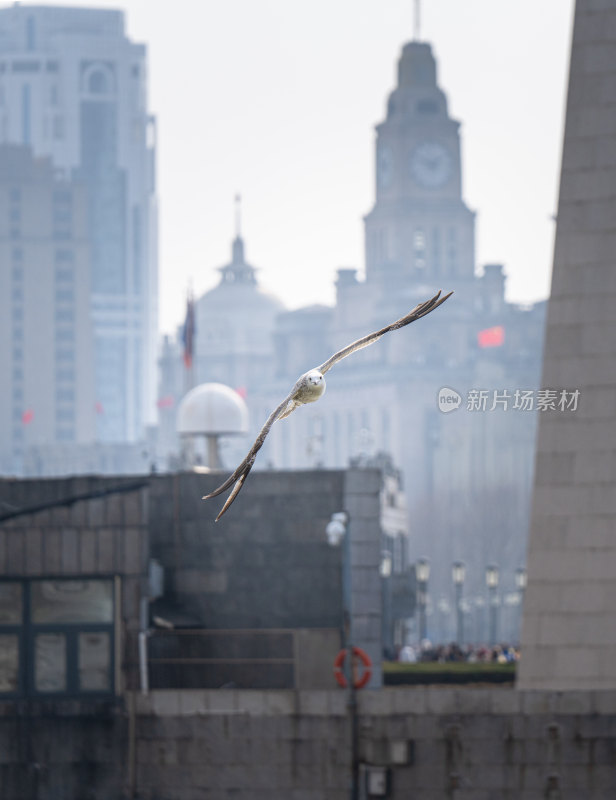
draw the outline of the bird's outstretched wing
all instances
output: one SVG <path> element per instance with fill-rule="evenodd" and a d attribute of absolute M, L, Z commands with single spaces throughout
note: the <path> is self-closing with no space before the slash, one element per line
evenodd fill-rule
<path fill-rule="evenodd" d="M 218 521 L 230 506 L 242 487 L 245 480 L 249 473 L 256 458 L 257 453 L 261 448 L 274 422 L 284 414 L 292 398 L 295 387 L 284 400 L 283 400 L 271 414 L 263 426 L 251 448 L 245 458 L 229 478 L 220 486 L 212 492 L 202 498 L 204 500 L 212 498 L 227 490 L 231 485 L 235 483 L 232 491 L 215 520 Z"/>
<path fill-rule="evenodd" d="M 224 492 L 233 485 L 233 489 L 215 520 L 218 521 L 230 506 L 240 491 L 273 424 L 279 419 L 287 416 L 293 411 L 295 406 L 289 404 L 294 398 L 297 383 L 287 396 L 270 415 L 245 458 L 229 478 L 220 486 L 202 499 L 210 499 Z M 398 329 L 428 314 L 440 305 L 450 296 L 452 292 L 441 298 L 439 293 L 429 300 L 416 306 L 411 312 L 393 323 L 377 331 L 359 339 L 332 355 L 327 361 L 315 369 L 324 374 L 339 361 L 356 351 L 372 344 L 389 331 Z"/>
<path fill-rule="evenodd" d="M 387 332 L 401 328 L 409 324 L 426 315 L 435 309 L 449 298 L 453 292 L 449 293 L 443 297 L 440 297 L 441 293 L 440 290 L 433 298 L 418 305 L 405 316 L 377 331 L 367 335 L 357 340 L 338 351 L 325 362 L 315 369 L 324 374 L 332 367 L 341 360 L 355 352 L 372 344 L 382 337 Z"/>

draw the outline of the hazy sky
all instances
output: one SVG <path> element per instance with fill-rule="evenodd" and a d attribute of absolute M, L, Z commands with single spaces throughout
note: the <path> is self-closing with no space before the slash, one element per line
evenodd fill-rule
<path fill-rule="evenodd" d="M 238 191 L 243 197 L 243 232 L 249 262 L 260 268 L 259 281 L 291 307 L 317 302 L 332 303 L 335 269 L 342 266 L 364 267 L 362 216 L 370 210 L 374 196 L 374 125 L 383 120 L 387 95 L 394 86 L 396 63 L 403 43 L 413 37 L 413 0 L 151 0 L 126 0 L 125 4 L 103 0 L 93 5 L 126 9 L 128 36 L 149 46 L 150 106 L 159 124 L 158 168 L 160 209 L 160 326 L 170 332 L 183 319 L 186 287 L 191 278 L 197 295 L 219 282 L 217 268 L 228 261 L 234 229 L 233 198 Z M 422 0 L 421 39 L 431 42 L 439 65 L 439 83 L 448 96 L 450 114 L 462 123 L 463 196 L 476 214 L 477 265 L 496 261 L 506 264 L 508 299 L 525 303 L 548 295 L 553 235 L 573 0 Z"/>

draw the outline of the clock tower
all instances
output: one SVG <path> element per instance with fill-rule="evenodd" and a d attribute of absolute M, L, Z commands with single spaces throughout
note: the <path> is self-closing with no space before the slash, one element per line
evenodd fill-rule
<path fill-rule="evenodd" d="M 446 97 L 437 84 L 436 63 L 429 44 L 413 40 L 404 46 L 398 65 L 398 82 L 388 100 L 386 120 L 376 126 L 376 203 L 365 219 L 366 282 L 388 284 L 388 290 L 421 284 L 440 285 L 463 290 L 469 287 L 474 275 L 474 214 L 463 201 L 462 192 L 459 123 L 449 116 Z"/>

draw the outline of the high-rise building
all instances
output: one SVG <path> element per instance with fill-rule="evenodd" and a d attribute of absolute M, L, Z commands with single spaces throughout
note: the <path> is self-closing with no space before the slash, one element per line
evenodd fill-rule
<path fill-rule="evenodd" d="M 5 422 L 0 428 L 0 471 L 5 474 L 23 474 L 28 451 L 32 448 L 56 446 L 65 452 L 94 442 L 96 412 L 92 363 L 93 343 L 90 310 L 90 247 L 88 241 L 86 190 L 83 185 L 58 178 L 49 158 L 34 159 L 28 146 L 0 145 L 0 372 L 3 376 L 0 398 L 0 416 Z"/>
<path fill-rule="evenodd" d="M 93 329 L 93 359 L 97 441 L 105 443 L 133 442 L 142 438 L 145 425 L 152 420 L 154 412 L 157 324 L 156 198 L 154 181 L 155 125 L 146 105 L 147 67 L 145 46 L 131 42 L 125 35 L 123 13 L 115 10 L 16 5 L 0 10 L 0 143 L 29 146 L 35 158 L 49 157 L 57 174 L 82 186 L 86 216 L 83 234 L 89 250 L 90 272 L 89 312 Z"/>

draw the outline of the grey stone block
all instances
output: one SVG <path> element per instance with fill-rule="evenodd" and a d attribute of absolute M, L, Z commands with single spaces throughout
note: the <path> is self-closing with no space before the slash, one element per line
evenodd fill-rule
<path fill-rule="evenodd" d="M 98 567 L 97 558 L 97 540 L 95 530 L 88 528 L 79 530 L 79 560 L 82 573 L 95 573 Z"/>
<path fill-rule="evenodd" d="M 29 528 L 25 531 L 26 543 L 26 573 L 30 575 L 37 575 L 41 573 L 43 569 L 43 541 L 41 528 Z"/>
<path fill-rule="evenodd" d="M 79 572 L 79 554 L 78 531 L 74 528 L 64 528 L 61 532 L 61 563 L 63 573 L 72 573 L 74 574 Z"/>
<path fill-rule="evenodd" d="M 106 524 L 105 501 L 103 498 L 95 498 L 85 502 L 87 509 L 87 524 L 92 527 L 102 526 Z"/>
<path fill-rule="evenodd" d="M 59 574 L 61 571 L 62 560 L 61 541 L 61 534 L 59 530 L 55 529 L 48 529 L 43 531 L 43 572 L 49 574 Z"/>
<path fill-rule="evenodd" d="M 180 703 L 179 692 L 172 690 L 157 690 L 151 693 L 152 712 L 160 717 L 169 716 L 178 716 L 180 713 Z"/>
<path fill-rule="evenodd" d="M 126 527 L 122 529 L 120 536 L 123 540 L 123 556 L 122 571 L 131 574 L 138 574 L 142 572 L 143 568 L 142 547 L 143 529 L 138 527 Z"/>
<path fill-rule="evenodd" d="M 10 535 L 6 530 L 0 530 L 0 575 L 4 574 L 8 571 L 7 568 L 7 536 Z"/>
<path fill-rule="evenodd" d="M 25 572 L 25 536 L 22 530 L 15 528 L 10 531 L 7 537 L 7 555 L 6 559 L 7 565 L 7 573 L 15 575 L 23 575 Z"/>
<path fill-rule="evenodd" d="M 115 546 L 115 539 L 114 530 L 110 528 L 98 528 L 97 535 L 98 572 L 105 573 L 113 572 L 116 567 Z"/>

